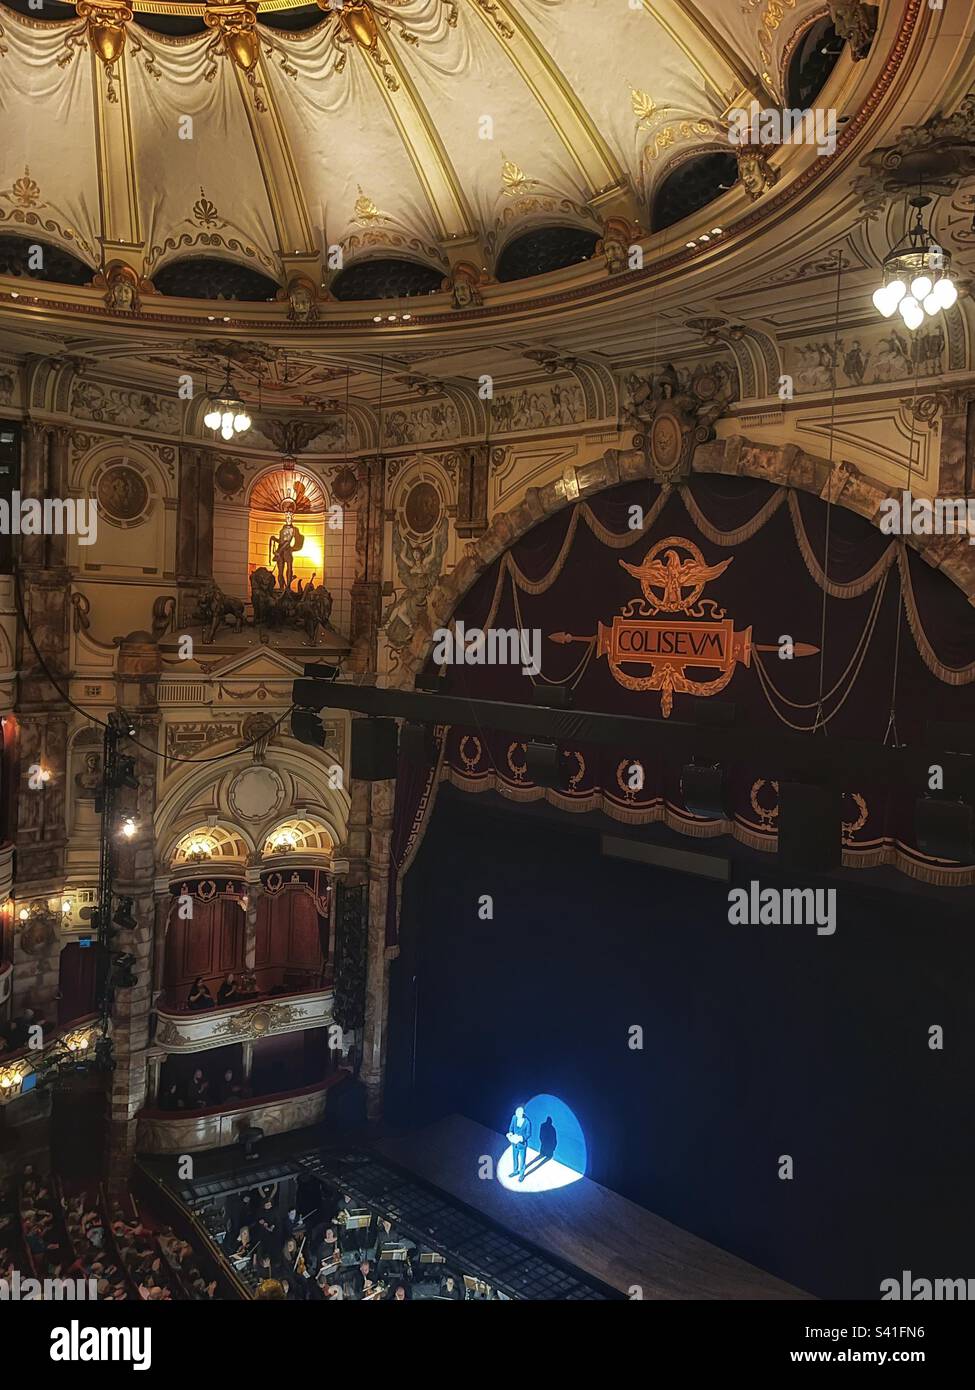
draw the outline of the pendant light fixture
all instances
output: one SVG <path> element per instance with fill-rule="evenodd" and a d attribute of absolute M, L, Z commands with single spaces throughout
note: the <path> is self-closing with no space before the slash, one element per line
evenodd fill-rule
<path fill-rule="evenodd" d="M 951 254 L 936 242 L 924 225 L 922 210 L 933 201 L 930 197 L 920 194 L 908 200 L 916 212 L 916 219 L 902 240 L 885 256 L 882 264 L 883 282 L 872 295 L 875 308 L 887 319 L 898 310 L 905 325 L 912 333 L 924 323 L 925 319 L 951 307 L 957 300 L 958 292 L 951 274 Z"/>
<path fill-rule="evenodd" d="M 228 358 L 225 380 L 221 388 L 216 393 L 207 395 L 207 409 L 204 415 L 204 423 L 207 428 L 219 432 L 223 440 L 230 440 L 250 429 L 252 421 L 231 377 L 230 362 Z"/>

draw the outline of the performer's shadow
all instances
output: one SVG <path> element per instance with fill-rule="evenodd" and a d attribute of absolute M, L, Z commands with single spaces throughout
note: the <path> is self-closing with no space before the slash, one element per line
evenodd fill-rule
<path fill-rule="evenodd" d="M 538 1169 L 553 1158 L 558 1143 L 557 1132 L 550 1115 L 539 1128 L 539 1152 L 536 1157 L 526 1164 L 525 1172 L 526 1176 Z"/>

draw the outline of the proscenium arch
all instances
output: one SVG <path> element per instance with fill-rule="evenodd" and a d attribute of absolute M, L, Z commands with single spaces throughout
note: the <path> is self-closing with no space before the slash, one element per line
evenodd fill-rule
<path fill-rule="evenodd" d="M 599 480 L 569 500 L 562 478 L 528 489 L 524 500 L 507 512 L 496 514 L 484 534 L 468 545 L 465 556 L 448 576 L 441 577 L 428 599 L 426 624 L 415 633 L 389 683 L 392 688 L 413 688 L 415 677 L 431 655 L 434 630 L 447 626 L 460 602 L 479 577 L 527 532 L 556 513 L 620 484 L 654 477 L 641 451 L 610 449 L 600 459 L 586 466 L 586 474 Z M 881 503 L 887 498 L 900 502 L 900 489 L 868 477 L 846 462 L 836 462 L 811 454 L 792 443 L 780 444 L 758 443 L 738 434 L 699 446 L 692 462 L 692 473 L 750 477 L 785 488 L 798 490 L 856 513 L 879 529 Z M 967 534 L 951 536 L 905 536 L 900 538 L 927 563 L 942 572 L 975 606 L 975 573 Z"/>

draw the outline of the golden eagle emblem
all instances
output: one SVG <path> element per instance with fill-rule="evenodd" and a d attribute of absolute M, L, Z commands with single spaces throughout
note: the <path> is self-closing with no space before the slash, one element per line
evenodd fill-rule
<path fill-rule="evenodd" d="M 634 566 L 620 559 L 620 566 L 639 581 L 645 599 L 654 611 L 669 613 L 687 611 L 695 605 L 706 584 L 721 575 L 731 563 L 732 557 L 711 566 L 706 565 L 702 552 L 692 543 L 681 537 L 668 537 L 656 544 L 646 555 L 640 565 Z M 689 558 L 681 558 L 682 551 Z M 683 598 L 686 589 L 691 591 Z M 660 598 L 656 591 L 662 591 Z"/>

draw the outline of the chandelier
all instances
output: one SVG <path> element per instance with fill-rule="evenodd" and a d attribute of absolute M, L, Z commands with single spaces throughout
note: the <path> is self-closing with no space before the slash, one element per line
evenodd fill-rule
<path fill-rule="evenodd" d="M 229 440 L 249 430 L 252 422 L 231 378 L 230 365 L 228 360 L 225 380 L 219 391 L 207 396 L 207 408 L 204 418 L 204 423 L 207 428 L 219 432 L 224 440 Z"/>
<path fill-rule="evenodd" d="M 951 254 L 940 246 L 923 226 L 922 209 L 931 203 L 931 197 L 920 195 L 910 198 L 910 205 L 916 209 L 916 220 L 904 237 L 885 257 L 882 264 L 883 282 L 872 295 L 875 308 L 887 319 L 898 310 L 905 325 L 912 332 L 922 325 L 925 319 L 951 307 L 957 300 L 958 292 L 951 275 Z"/>

